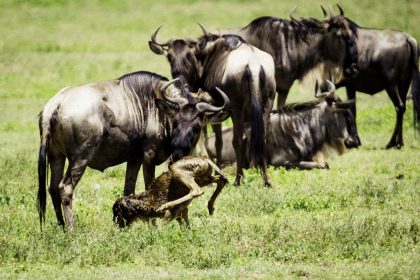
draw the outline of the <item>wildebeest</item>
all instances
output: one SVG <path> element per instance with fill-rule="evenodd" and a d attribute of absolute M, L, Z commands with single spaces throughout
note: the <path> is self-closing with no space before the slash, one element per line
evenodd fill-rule
<path fill-rule="evenodd" d="M 385 90 L 393 103 L 396 111 L 396 124 L 391 138 L 386 147 L 389 148 L 395 147 L 400 148 L 403 144 L 403 133 L 402 129 L 403 115 L 406 109 L 406 96 L 411 82 L 415 114 L 415 120 L 420 121 L 420 97 L 419 54 L 419 47 L 417 41 L 413 37 L 406 33 L 395 30 L 366 28 L 361 27 L 351 20 L 344 16 L 343 10 L 339 6 L 340 12 L 336 17 L 332 13 L 329 20 L 331 27 L 342 26 L 346 26 L 353 34 L 358 52 L 356 61 L 357 65 L 358 73 L 351 77 L 346 77 L 341 81 L 337 83 L 337 87 L 346 87 L 347 95 L 349 99 L 354 99 L 357 91 L 363 92 L 372 95 Z M 354 107 L 353 113 L 356 117 L 356 108 Z"/>
<path fill-rule="evenodd" d="M 275 63 L 275 69 L 276 89 L 278 93 L 278 108 L 284 105 L 290 89 L 295 80 L 303 78 L 310 70 L 321 64 L 324 65 L 323 72 L 330 73 L 330 70 L 337 67 L 343 70 L 343 73 L 348 76 L 352 76 L 357 70 L 355 66 L 357 61 L 357 49 L 354 42 L 355 38 L 348 25 L 335 25 L 331 20 L 319 20 L 312 18 L 307 19 L 303 18 L 299 19 L 293 18 L 293 10 L 290 15 L 290 20 L 286 19 L 268 16 L 261 17 L 254 20 L 243 28 L 219 30 L 220 34 L 236 34 L 240 36 L 248 43 L 272 55 Z"/>
<path fill-rule="evenodd" d="M 220 114 L 226 103 L 218 108 L 206 102 L 196 102 L 186 87 L 180 89 L 172 85 L 176 80 L 169 81 L 165 78 L 153 73 L 140 71 L 122 76 L 118 79 L 67 87 L 59 92 L 47 102 L 40 114 L 39 124 L 41 143 L 39 154 L 38 171 L 39 178 L 38 205 L 41 225 L 45 217 L 47 156 L 51 172 L 51 177 L 49 190 L 59 224 L 65 226 L 61 206 L 63 205 L 66 221 L 70 229 L 74 228 L 72 209 L 72 201 L 73 193 L 87 166 L 100 171 L 127 161 L 124 191 L 124 195 L 133 194 L 139 169 L 143 162 L 145 184 L 146 189 L 154 177 L 155 166 L 167 160 L 170 155 L 176 160 L 189 153 L 197 142 L 202 126 L 208 122 L 221 121 Z M 67 170 L 63 178 L 63 173 L 66 157 L 69 161 Z M 220 91 L 224 100 L 228 103 L 226 95 Z"/>
<path fill-rule="evenodd" d="M 139 194 L 133 194 L 119 198 L 113 205 L 113 220 L 121 227 L 128 226 L 138 219 L 153 223 L 155 218 L 164 218 L 164 222 L 166 223 L 176 218 L 180 223 L 185 222 L 189 227 L 188 210 L 188 206 L 194 197 L 204 194 L 201 188 L 212 183 L 217 183 L 217 187 L 210 199 L 208 203 L 209 214 L 212 215 L 214 211 L 214 202 L 228 181 L 220 169 L 210 160 L 205 158 L 193 156 L 187 156 L 171 165 L 168 171 L 162 174 L 154 180 L 147 191 Z M 214 170 L 215 175 L 212 175 Z"/>
<path fill-rule="evenodd" d="M 245 42 L 241 37 L 234 35 L 225 35 L 221 36 L 209 33 L 201 26 L 204 34 L 198 41 L 183 39 L 170 40 L 164 43 L 158 43 L 155 38 L 160 27 L 153 33 L 149 42 L 150 49 L 157 54 L 165 54 L 170 64 L 172 76 L 182 78 L 193 88 L 201 87 L 212 94 L 216 86 L 223 89 L 229 97 L 231 113 L 234 130 L 233 143 L 237 160 L 237 174 L 234 185 L 239 185 L 243 176 L 243 156 L 245 147 L 243 142 L 244 124 L 247 120 L 251 124 L 250 149 L 250 162 L 251 166 L 261 167 L 263 174 L 263 179 L 266 186 L 272 186 L 268 177 L 265 155 L 265 130 L 268 125 L 269 117 L 272 108 L 275 91 L 274 64 L 273 58 L 267 53 Z M 218 126 L 216 130 L 218 151 L 221 151 L 222 140 L 220 135 L 222 127 Z M 218 153 L 218 159 L 222 156 Z"/>
<path fill-rule="evenodd" d="M 279 112 L 272 113 L 270 119 L 270 124 L 267 133 L 267 163 L 274 166 L 296 167 L 301 169 L 324 168 L 328 168 L 328 164 L 324 160 L 324 156 L 328 156 L 330 150 L 335 151 L 340 154 L 344 152 L 346 148 L 353 148 L 359 145 L 355 127 L 355 121 L 350 109 L 354 106 L 354 100 L 343 102 L 334 94 L 334 85 L 330 82 L 330 88 L 329 92 L 322 93 L 319 99 L 314 101 L 287 105 L 279 109 Z M 235 159 L 232 146 L 228 143 L 232 136 L 232 128 L 227 128 L 223 130 L 223 138 L 225 142 L 223 146 L 222 160 L 227 163 L 233 163 Z M 209 155 L 213 158 L 215 157 L 214 140 L 214 135 L 206 141 L 206 147 Z"/>

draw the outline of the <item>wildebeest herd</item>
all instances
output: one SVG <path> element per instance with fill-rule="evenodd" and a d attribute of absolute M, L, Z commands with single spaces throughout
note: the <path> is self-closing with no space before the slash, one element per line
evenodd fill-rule
<path fill-rule="evenodd" d="M 324 18 L 295 18 L 292 11 L 289 19 L 262 16 L 241 29 L 220 29 L 216 32 L 209 32 L 200 24 L 203 35 L 196 39 L 172 39 L 158 43 L 157 35 L 161 27 L 152 33 L 149 47 L 154 53 L 166 56 L 171 68 L 172 80 L 154 73 L 142 71 L 124 75 L 117 79 L 64 88 L 48 101 L 39 116 L 39 125 L 41 141 L 38 165 L 39 186 L 38 195 L 38 208 L 41 225 L 45 221 L 47 173 L 48 165 L 51 172 L 49 190 L 58 222 L 63 227 L 67 224 L 70 230 L 74 229 L 72 205 L 73 193 L 87 166 L 102 171 L 108 167 L 127 162 L 123 197 L 117 200 L 113 207 L 114 219 L 122 228 L 139 218 L 154 223 L 154 218 L 163 217 L 165 222 L 176 219 L 189 225 L 187 208 L 192 199 L 202 194 L 202 186 L 217 182 L 217 188 L 208 204 L 209 214 L 213 213 L 215 200 L 227 181 L 219 167 L 223 162 L 236 163 L 235 185 L 241 185 L 244 168 L 260 168 L 265 186 L 272 186 L 267 171 L 268 165 L 305 169 L 328 168 L 325 157 L 331 149 L 341 154 L 348 148 L 357 148 L 361 143 L 357 132 L 355 91 L 373 94 L 385 89 L 396 109 L 396 126 L 387 148 L 403 146 L 402 122 L 408 90 L 411 83 L 414 108 L 414 122 L 420 121 L 420 78 L 418 66 L 419 50 L 417 42 L 412 36 L 400 31 L 363 28 L 345 16 L 341 7 L 337 5 L 340 14 L 328 13 L 321 6 Z M 321 85 L 316 82 L 314 101 L 286 105 L 286 98 L 293 83 L 318 65 L 323 65 Z M 216 160 L 217 166 L 210 159 L 191 155 L 206 124 L 212 124 L 214 135 L 204 140 L 209 157 Z M 134 194 L 138 173 L 142 165 L 146 192 Z M 155 179 L 155 167 L 169 160 L 169 170 Z M 335 89 L 345 85 L 349 101 L 342 101 L 335 93 Z M 222 129 L 221 123 L 228 118 L 232 118 L 233 127 Z M 276 92 L 278 93 L 276 111 L 272 111 Z M 69 166 L 64 174 L 66 158 Z"/>

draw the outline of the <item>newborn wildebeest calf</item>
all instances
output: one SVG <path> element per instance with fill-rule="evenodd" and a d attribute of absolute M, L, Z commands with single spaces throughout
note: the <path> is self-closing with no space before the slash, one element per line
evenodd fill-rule
<path fill-rule="evenodd" d="M 156 218 L 163 218 L 165 224 L 176 218 L 181 225 L 184 221 L 189 226 L 188 211 L 188 206 L 192 199 L 205 193 L 201 188 L 212 183 L 217 183 L 217 187 L 210 199 L 208 203 L 209 214 L 212 215 L 214 211 L 214 203 L 217 197 L 227 182 L 226 178 L 220 169 L 210 160 L 205 158 L 194 156 L 187 156 L 171 165 L 168 171 L 163 173 L 153 181 L 148 190 L 139 194 L 134 194 L 117 199 L 113 206 L 113 219 L 121 228 L 129 225 L 133 222 L 138 219 L 153 223 Z M 214 170 L 216 175 L 212 175 Z"/>

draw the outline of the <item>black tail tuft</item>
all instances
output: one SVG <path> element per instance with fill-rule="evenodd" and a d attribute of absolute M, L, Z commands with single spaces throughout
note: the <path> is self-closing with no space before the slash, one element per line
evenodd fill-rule
<path fill-rule="evenodd" d="M 39 152 L 38 165 L 38 172 L 39 186 L 37 200 L 37 205 L 39 214 L 40 224 L 41 230 L 42 228 L 42 224 L 45 223 L 46 201 L 46 170 L 47 166 L 46 161 L 46 145 L 41 145 L 40 148 Z"/>
<path fill-rule="evenodd" d="M 261 105 L 262 101 L 259 92 L 259 88 L 255 87 L 251 72 L 248 66 L 245 72 L 245 78 L 248 84 L 248 88 L 251 95 L 251 119 L 250 123 L 251 125 L 250 148 L 250 163 L 251 167 L 253 166 L 262 168 L 264 166 L 265 150 L 265 137 L 264 139 L 265 131 L 263 113 Z M 261 68 L 262 74 L 260 71 L 260 83 L 265 80 L 264 78 L 265 74 Z"/>

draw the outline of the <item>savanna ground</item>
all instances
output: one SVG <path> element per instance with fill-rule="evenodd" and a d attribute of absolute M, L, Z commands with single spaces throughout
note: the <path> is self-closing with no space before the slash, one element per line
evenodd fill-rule
<path fill-rule="evenodd" d="M 420 279 L 420 201 L 420 137 L 414 138 L 412 115 L 412 101 L 408 102 L 404 122 L 405 147 L 400 150 L 384 150 L 391 135 L 395 119 L 393 107 L 385 92 L 372 97 L 362 94 L 357 95 L 359 131 L 363 144 L 359 149 L 330 160 L 330 170 L 299 171 L 269 170 L 275 188 L 265 189 L 256 171 L 249 171 L 242 187 L 226 187 L 216 204 L 214 216 L 207 215 L 206 203 L 211 190 L 190 205 L 191 230 L 174 223 L 151 230 L 142 222 L 127 230 L 119 231 L 112 222 L 111 205 L 122 194 L 125 165 L 107 169 L 104 173 L 88 170 L 76 189 L 74 206 L 77 229 L 75 233 L 65 233 L 57 226 L 50 199 L 47 205 L 47 221 L 44 231 L 40 231 L 36 209 L 38 136 L 37 115 L 48 99 L 60 89 L 68 85 L 113 78 L 137 70 L 148 70 L 170 76 L 167 61 L 149 51 L 147 43 L 151 33 L 161 24 L 165 24 L 158 38 L 199 36 L 200 30 L 194 21 L 198 20 L 209 28 L 244 26 L 257 16 L 268 15 L 287 17 L 291 8 L 298 4 L 297 16 L 321 18 L 320 3 L 327 6 L 336 2 L 298 1 L 81 1 L 51 1 L 47 0 L 17 1 L 0 0 L 0 278 L 18 279 L 74 279 L 203 278 L 207 279 L 232 278 L 265 279 L 292 278 L 337 278 Z M 420 1 L 363 0 L 341 2 L 346 14 L 362 26 L 401 29 L 420 39 Z M 295 83 L 288 101 L 313 99 L 312 87 L 306 89 Z M 145 189 L 141 177 L 136 191 Z M 233 181 L 233 170 L 228 169 L 229 177 Z"/>

